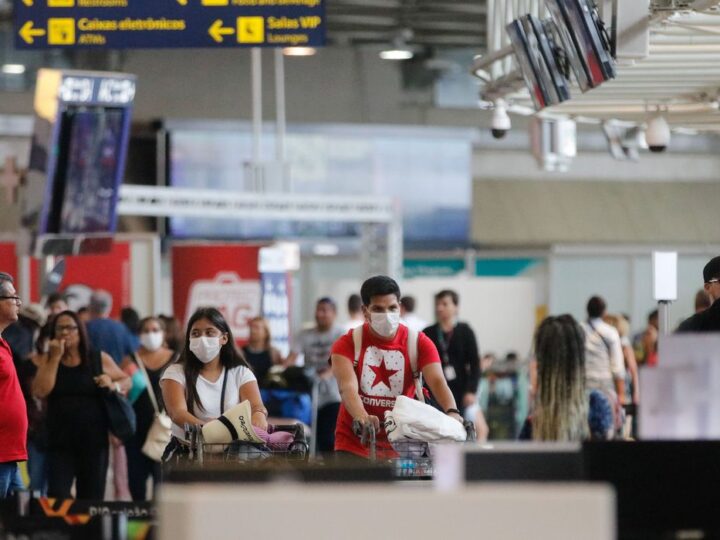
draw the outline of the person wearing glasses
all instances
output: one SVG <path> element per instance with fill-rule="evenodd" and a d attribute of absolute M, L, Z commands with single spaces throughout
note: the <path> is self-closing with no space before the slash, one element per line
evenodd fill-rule
<path fill-rule="evenodd" d="M 18 469 L 18 462 L 27 461 L 27 451 L 26 444 L 28 425 L 26 403 L 22 393 L 11 350 L 7 342 L 0 336 L 0 410 L 0 479 L 0 499 L 6 498 L 10 493 L 24 488 Z M 8 327 L 17 321 L 21 302 L 15 291 L 12 276 L 0 271 L 0 333 L 4 332 Z"/>
<path fill-rule="evenodd" d="M 697 313 L 686 320 L 679 326 L 678 332 L 716 332 L 720 331 L 720 293 L 720 255 L 710 260 L 705 266 L 703 270 L 704 288 L 710 298 L 712 303 L 710 307 L 704 311 Z"/>
<path fill-rule="evenodd" d="M 40 399 L 47 398 L 48 454 L 48 493 L 49 497 L 70 498 L 72 484 L 76 482 L 76 495 L 78 499 L 100 500 L 104 498 L 106 476 L 108 464 L 108 444 L 109 426 L 102 397 L 102 389 L 123 393 L 130 389 L 131 381 L 108 354 L 91 348 L 85 327 L 75 312 L 65 310 L 50 322 L 48 352 L 40 356 L 38 371 L 32 386 L 33 395 Z M 102 373 L 96 376 L 98 365 L 102 365 Z"/>

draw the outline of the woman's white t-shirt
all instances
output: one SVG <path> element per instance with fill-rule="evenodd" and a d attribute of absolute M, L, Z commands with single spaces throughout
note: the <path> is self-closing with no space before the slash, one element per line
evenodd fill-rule
<path fill-rule="evenodd" d="M 196 388 L 200 401 L 204 407 L 201 411 L 197 406 L 192 415 L 205 422 L 218 418 L 221 414 L 220 407 L 223 380 L 225 373 L 224 368 L 216 382 L 207 381 L 202 375 L 198 375 Z M 224 410 L 226 411 L 240 402 L 240 388 L 249 382 L 257 381 L 251 370 L 244 366 L 238 366 L 229 370 L 227 380 L 224 401 Z M 186 388 L 186 382 L 183 365 L 177 363 L 169 366 L 162 375 L 161 380 L 174 380 Z M 185 438 L 184 428 L 172 423 L 172 434 L 181 439 Z"/>

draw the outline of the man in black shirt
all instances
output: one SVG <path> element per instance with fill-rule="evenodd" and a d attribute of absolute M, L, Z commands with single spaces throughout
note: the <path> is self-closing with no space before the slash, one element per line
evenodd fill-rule
<path fill-rule="evenodd" d="M 449 290 L 443 290 L 435 295 L 436 324 L 425 328 L 424 332 L 435 344 L 440 354 L 446 379 L 460 411 L 477 403 L 476 395 L 479 379 L 479 351 L 475 335 L 470 326 L 457 320 L 459 297 L 455 291 Z"/>
<path fill-rule="evenodd" d="M 710 260 L 703 269 L 704 289 L 711 298 L 712 304 L 709 308 L 704 311 L 697 313 L 683 322 L 678 328 L 678 332 L 720 332 L 720 255 Z"/>

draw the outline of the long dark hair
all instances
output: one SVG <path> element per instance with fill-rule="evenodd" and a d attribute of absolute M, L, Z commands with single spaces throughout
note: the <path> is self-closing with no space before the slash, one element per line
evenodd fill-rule
<path fill-rule="evenodd" d="M 200 410 L 204 410 L 196 388 L 197 379 L 204 364 L 195 355 L 190 349 L 190 334 L 192 327 L 197 321 L 205 319 L 228 337 L 227 343 L 222 346 L 220 353 L 220 363 L 227 370 L 240 366 L 250 368 L 241 353 L 237 350 L 234 337 L 228 324 L 220 311 L 215 308 L 199 308 L 191 317 L 188 322 L 185 335 L 184 346 L 179 361 L 183 365 L 186 382 L 186 397 L 188 410 L 192 412 L 196 407 Z"/>
<path fill-rule="evenodd" d="M 62 316 L 67 316 L 73 319 L 77 327 L 79 338 L 78 350 L 82 364 L 88 365 L 90 361 L 90 343 L 85 325 L 75 312 L 70 310 L 66 310 L 51 318 L 48 324 L 48 339 L 56 339 L 56 329 L 58 321 Z"/>
<path fill-rule="evenodd" d="M 533 421 L 533 439 L 543 441 L 580 441 L 588 437 L 588 402 L 585 391 L 585 368 L 584 331 L 571 315 L 562 315 L 557 317 L 548 317 L 543 321 L 538 329 L 535 340 L 535 351 L 538 375 L 537 380 L 538 386 Z"/>

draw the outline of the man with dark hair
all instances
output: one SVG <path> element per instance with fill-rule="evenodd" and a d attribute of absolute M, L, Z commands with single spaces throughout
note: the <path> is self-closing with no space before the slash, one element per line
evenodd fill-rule
<path fill-rule="evenodd" d="M 450 416 L 463 422 L 452 394 L 444 378 L 438 353 L 432 342 L 422 333 L 413 333 L 404 325 L 400 324 L 400 288 L 393 278 L 385 276 L 376 276 L 364 281 L 361 291 L 365 321 L 363 326 L 343 336 L 333 345 L 331 361 L 333 371 L 339 383 L 342 402 L 337 423 L 335 449 L 339 452 L 368 457 L 368 449 L 364 448 L 352 429 L 353 421 L 374 425 L 377 431 L 377 449 L 379 457 L 395 456 L 382 427 L 385 412 L 393 409 L 397 397 L 401 395 L 413 396 L 416 387 L 413 373 L 410 348 L 416 351 L 417 368 L 442 409 Z M 356 351 L 356 332 L 360 345 Z M 415 337 L 415 343 L 410 343 L 410 337 Z"/>
<path fill-rule="evenodd" d="M 348 298 L 347 306 L 349 319 L 343 326 L 344 331 L 351 330 L 360 325 L 365 321 L 362 312 L 362 301 L 360 295 L 356 294 L 351 294 Z"/>
<path fill-rule="evenodd" d="M 45 307 L 47 311 L 49 316 L 54 316 L 60 313 L 69 309 L 65 296 L 62 293 L 56 292 L 48 296 L 45 303 Z"/>
<path fill-rule="evenodd" d="M 611 396 L 615 402 L 615 406 L 624 402 L 625 384 L 625 367 L 620 336 L 616 329 L 603 321 L 603 317 L 606 313 L 607 305 L 604 299 L 598 296 L 593 296 L 587 303 L 587 308 L 588 319 L 581 324 L 585 332 L 585 351 L 586 355 L 585 368 L 587 390 L 600 390 Z"/>
<path fill-rule="evenodd" d="M 424 332 L 433 342 L 439 351 L 445 377 L 461 412 L 477 403 L 477 392 L 480 376 L 480 352 L 474 331 L 467 323 L 458 322 L 459 298 L 458 293 L 452 290 L 446 289 L 435 294 L 435 305 L 436 323 L 426 328 Z"/>
<path fill-rule="evenodd" d="M 317 450 L 324 453 L 333 451 L 334 445 L 334 431 L 341 400 L 337 382 L 329 366 L 328 361 L 333 343 L 344 333 L 342 328 L 336 325 L 337 308 L 333 298 L 324 297 L 317 300 L 315 312 L 315 326 L 301 331 L 294 341 L 287 363 L 294 366 L 302 356 L 303 362 L 308 376 L 315 380 L 317 394 L 315 406 L 317 407 L 317 425 L 313 427 L 317 442 L 316 446 Z"/>
<path fill-rule="evenodd" d="M 427 321 L 419 317 L 415 314 L 416 302 L 415 297 L 407 295 L 402 297 L 400 302 L 401 308 L 401 322 L 410 328 L 418 332 L 422 331 L 426 327 L 428 326 Z"/>
<path fill-rule="evenodd" d="M 697 313 L 686 320 L 679 326 L 678 332 L 715 332 L 720 331 L 720 296 L 720 255 L 710 260 L 705 266 L 703 270 L 704 290 L 708 295 L 712 303 L 709 308 L 704 311 Z"/>
<path fill-rule="evenodd" d="M 26 403 L 21 390 L 10 347 L 4 339 L 0 336 L 0 407 L 2 411 L 0 415 L 0 499 L 5 498 L 13 491 L 24 489 L 18 468 L 18 462 L 27 461 L 27 450 L 26 446 L 28 425 Z M 17 321 L 21 302 L 14 287 L 13 279 L 8 273 L 0 272 L 0 333 Z"/>

